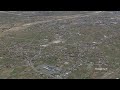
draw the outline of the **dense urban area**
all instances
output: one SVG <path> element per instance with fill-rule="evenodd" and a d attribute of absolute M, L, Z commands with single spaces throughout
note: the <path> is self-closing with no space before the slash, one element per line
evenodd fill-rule
<path fill-rule="evenodd" d="M 0 11 L 0 79 L 119 79 L 120 77 L 120 11 Z"/>

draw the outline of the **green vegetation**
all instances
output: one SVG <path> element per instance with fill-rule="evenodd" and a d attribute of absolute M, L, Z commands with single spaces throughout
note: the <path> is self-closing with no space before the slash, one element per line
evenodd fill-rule
<path fill-rule="evenodd" d="M 24 79 L 28 78 L 37 79 L 62 78 L 67 79 L 65 78 L 74 79 L 85 79 L 94 78 L 92 79 L 101 78 L 120 78 L 120 73 L 120 35 L 119 28 L 120 21 L 115 19 L 114 22 L 118 22 L 116 24 L 112 23 L 114 21 L 110 18 L 118 18 L 107 12 L 100 12 L 100 14 L 96 14 L 96 12 L 72 12 L 74 11 L 66 12 L 44 12 L 33 12 L 34 16 L 31 12 L 0 12 L 0 78 L 3 79 Z M 89 15 L 90 16 L 80 17 L 85 15 Z M 40 22 L 44 20 L 48 22 Z M 100 21 L 102 22 L 95 22 Z M 48 21 L 51 20 L 53 21 Z M 40 23 L 35 23 L 38 22 Z"/>

